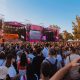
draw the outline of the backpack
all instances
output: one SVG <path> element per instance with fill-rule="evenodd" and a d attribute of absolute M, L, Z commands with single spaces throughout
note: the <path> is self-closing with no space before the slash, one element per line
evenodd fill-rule
<path fill-rule="evenodd" d="M 46 61 L 42 63 L 41 68 L 42 74 L 46 77 L 47 77 L 51 78 L 57 71 L 57 58 L 54 64 L 52 64 L 47 58 Z"/>

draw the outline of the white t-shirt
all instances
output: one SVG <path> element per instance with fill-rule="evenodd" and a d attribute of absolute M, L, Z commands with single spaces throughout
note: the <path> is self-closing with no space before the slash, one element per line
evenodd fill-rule
<path fill-rule="evenodd" d="M 66 60 L 66 64 L 67 64 L 71 61 L 75 59 L 80 57 L 80 56 L 76 54 L 72 54 L 70 55 L 70 59 L 69 61 L 69 56 L 67 56 Z"/>
<path fill-rule="evenodd" d="M 8 69 L 8 73 L 10 77 L 15 77 L 16 75 L 16 71 L 13 65 L 11 65 Z"/>
<path fill-rule="evenodd" d="M 70 71 L 69 70 L 69 74 L 71 78 L 71 79 L 75 79 L 80 78 L 80 73 L 79 72 L 80 66 L 76 66 L 78 67 L 72 67 Z M 72 54 L 69 56 L 67 56 L 66 61 L 66 65 L 71 61 L 77 58 L 80 58 L 80 56 L 76 54 Z"/>
<path fill-rule="evenodd" d="M 62 59 L 61 55 L 58 54 L 57 57 L 57 59 L 60 63 L 62 60 Z"/>
<path fill-rule="evenodd" d="M 44 47 L 44 50 L 43 48 L 42 53 L 45 58 L 48 57 L 49 51 L 48 47 Z"/>
<path fill-rule="evenodd" d="M 8 71 L 8 68 L 4 66 L 0 66 L 0 79 L 5 79 Z"/>
<path fill-rule="evenodd" d="M 20 58 L 17 54 L 17 59 L 16 60 L 17 62 L 20 61 Z"/>
<path fill-rule="evenodd" d="M 65 51 L 62 53 L 66 56 L 70 54 L 70 51 Z"/>

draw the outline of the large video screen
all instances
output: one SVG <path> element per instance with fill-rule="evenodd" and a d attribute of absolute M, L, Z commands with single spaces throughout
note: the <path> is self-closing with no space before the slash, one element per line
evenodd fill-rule
<path fill-rule="evenodd" d="M 31 30 L 30 33 L 30 39 L 33 40 L 40 40 L 41 38 L 41 32 L 39 31 L 35 31 Z"/>

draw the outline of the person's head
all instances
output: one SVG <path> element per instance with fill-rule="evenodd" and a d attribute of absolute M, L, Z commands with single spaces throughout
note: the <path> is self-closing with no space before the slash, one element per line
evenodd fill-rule
<path fill-rule="evenodd" d="M 37 55 L 42 55 L 42 51 L 41 53 L 42 49 L 43 48 L 38 47 L 36 50 Z"/>
<path fill-rule="evenodd" d="M 56 47 L 55 48 L 56 51 L 60 49 L 59 48 L 58 46 Z"/>
<path fill-rule="evenodd" d="M 23 52 L 20 58 L 20 65 L 22 66 L 26 66 L 27 60 L 25 52 L 24 54 Z"/>
<path fill-rule="evenodd" d="M 6 52 L 2 51 L 0 53 L 0 59 L 5 59 L 5 53 Z"/>
<path fill-rule="evenodd" d="M 13 56 L 12 54 L 8 54 L 6 58 L 6 67 L 10 67 L 12 62 Z"/>
<path fill-rule="evenodd" d="M 49 44 L 47 43 L 46 42 L 45 47 L 49 47 Z"/>
<path fill-rule="evenodd" d="M 67 51 L 70 49 L 67 47 L 64 49 Z"/>
<path fill-rule="evenodd" d="M 42 63 L 41 66 L 41 76 L 42 80 L 49 80 L 50 78 L 49 74 L 50 76 L 50 67 L 51 69 L 50 65 L 45 62 L 46 63 Z"/>
<path fill-rule="evenodd" d="M 76 54 L 76 49 L 73 47 L 71 48 L 72 54 Z"/>
<path fill-rule="evenodd" d="M 57 55 L 57 51 L 55 49 L 51 48 L 49 50 L 49 55 L 52 56 L 56 56 Z"/>
<path fill-rule="evenodd" d="M 2 42 L 1 47 L 4 47 L 4 43 L 3 44 Z"/>
<path fill-rule="evenodd" d="M 29 50 L 29 53 L 33 53 L 33 49 L 31 47 Z"/>

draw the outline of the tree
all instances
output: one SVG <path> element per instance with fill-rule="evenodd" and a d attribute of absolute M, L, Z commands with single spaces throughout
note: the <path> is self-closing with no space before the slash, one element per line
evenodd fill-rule
<path fill-rule="evenodd" d="M 62 33 L 60 33 L 59 36 L 59 40 L 62 41 L 64 40 L 63 37 Z"/>
<path fill-rule="evenodd" d="M 73 40 L 74 39 L 72 34 L 70 32 L 68 36 L 69 36 L 69 39 Z"/>
<path fill-rule="evenodd" d="M 67 30 L 63 31 L 63 38 L 66 42 L 68 40 L 69 36 L 68 37 L 69 33 L 66 31 Z"/>
<path fill-rule="evenodd" d="M 76 22 L 72 22 L 73 26 L 72 24 L 73 28 L 73 31 L 74 39 L 76 39 L 80 40 L 80 17 L 78 16 L 76 16 Z"/>
<path fill-rule="evenodd" d="M 73 35 L 65 30 L 64 32 L 63 30 L 63 39 L 66 41 L 70 39 L 74 40 L 73 39 Z"/>

